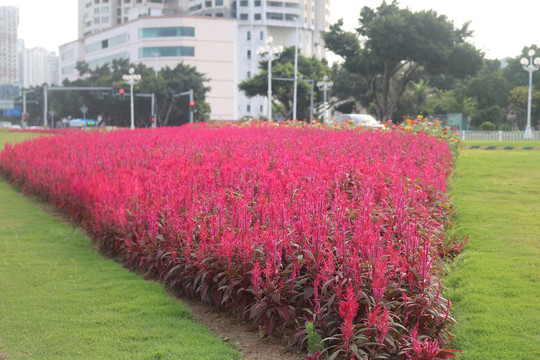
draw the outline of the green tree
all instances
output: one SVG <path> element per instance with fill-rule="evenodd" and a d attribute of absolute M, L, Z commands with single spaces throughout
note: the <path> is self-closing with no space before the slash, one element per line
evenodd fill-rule
<path fill-rule="evenodd" d="M 443 15 L 439 15 L 432 10 L 416 12 L 406 9 L 400 9 L 396 0 L 389 4 L 384 1 L 376 10 L 365 6 L 361 11 L 359 21 L 360 25 L 355 33 L 344 31 L 342 19 L 332 26 L 324 36 L 326 47 L 333 52 L 344 59 L 344 66 L 352 73 L 360 74 L 365 80 L 372 97 L 379 121 L 390 119 L 409 82 L 420 78 L 425 74 L 449 74 L 459 78 L 474 74 L 482 65 L 482 54 L 465 40 L 472 34 L 468 29 L 468 23 L 458 29 Z"/>
<path fill-rule="evenodd" d="M 334 106 L 336 110 L 342 113 L 355 113 L 360 108 L 364 108 L 369 110 L 371 106 L 371 102 L 366 83 L 364 79 L 360 74 L 352 73 L 345 67 L 341 64 L 335 63 L 332 67 L 332 77 L 334 84 L 331 90 L 331 95 L 334 100 L 329 100 L 330 106 Z M 328 98 L 330 98 L 327 93 Z"/>
<path fill-rule="evenodd" d="M 520 86 L 510 90 L 508 98 L 508 107 L 510 111 L 510 115 L 516 127 L 521 130 L 525 129 L 527 119 L 528 97 L 528 86 Z M 540 107 L 540 92 L 535 90 L 531 92 L 532 101 L 531 102 L 531 125 L 535 126 L 540 123 L 539 119 L 540 117 L 537 112 Z"/>
<path fill-rule="evenodd" d="M 279 59 L 273 61 L 272 66 L 272 82 L 273 106 L 277 110 L 283 112 L 287 118 L 291 118 L 293 113 L 293 81 L 276 80 L 276 78 L 283 78 L 294 79 L 294 47 L 285 48 Z M 314 79 L 314 99 L 315 105 L 323 102 L 323 97 L 322 92 L 317 91 L 316 83 L 322 80 L 325 75 L 330 76 L 332 71 L 328 66 L 326 60 L 319 60 L 315 57 L 306 57 L 299 53 L 298 58 L 298 77 L 301 79 Z M 239 89 L 245 93 L 247 97 L 262 96 L 266 96 L 268 89 L 268 73 L 267 69 L 268 65 L 267 61 L 263 60 L 259 62 L 260 72 L 254 76 L 239 83 Z M 310 111 L 310 104 L 311 84 L 304 81 L 297 81 L 297 115 L 298 119 L 309 119 Z M 329 92 L 326 96 L 330 96 Z"/>
<path fill-rule="evenodd" d="M 194 67 L 181 63 L 172 69 L 168 67 L 164 69 L 156 76 L 154 70 L 142 64 L 130 64 L 128 59 L 119 59 L 99 67 L 92 69 L 84 62 L 78 62 L 76 68 L 84 78 L 73 81 L 64 81 L 62 86 L 76 86 L 87 87 L 91 86 L 110 87 L 111 91 L 104 92 L 98 91 L 82 91 L 50 92 L 48 98 L 48 108 L 56 111 L 55 119 L 59 119 L 70 116 L 75 118 L 83 116 L 80 110 L 83 104 L 88 108 L 87 117 L 92 118 L 101 117 L 107 125 L 130 126 L 130 111 L 129 86 L 122 81 L 122 76 L 128 73 L 130 67 L 135 68 L 135 73 L 140 74 L 142 79 L 134 88 L 134 94 L 155 94 L 156 105 L 154 109 L 158 116 L 158 125 L 162 126 L 183 124 L 189 121 L 189 100 L 187 96 L 172 98 L 170 92 L 179 93 L 193 88 L 197 111 L 194 116 L 195 121 L 203 121 L 209 119 L 210 107 L 205 100 L 206 94 L 210 89 L 207 85 L 208 79 Z M 147 127 L 151 125 L 151 102 L 149 97 L 135 97 L 135 123 L 137 127 Z M 119 96 L 112 96 L 112 83 L 117 83 L 118 89 L 123 88 L 126 94 L 122 101 Z M 43 103 L 40 95 L 40 103 L 35 110 L 38 115 Z M 36 89 L 38 94 L 42 94 L 42 88 Z M 30 119 L 41 118 L 39 115 Z"/>
<path fill-rule="evenodd" d="M 465 95 L 472 98 L 476 99 L 479 109 L 486 109 L 492 106 L 496 105 L 502 108 L 507 106 L 508 94 L 511 88 L 509 81 L 504 77 L 500 71 L 497 72 L 485 73 L 471 79 L 470 80 L 465 87 Z"/>
<path fill-rule="evenodd" d="M 510 82 L 512 88 L 523 86 L 528 86 L 529 80 L 529 73 L 523 69 L 523 67 L 520 62 L 520 58 L 525 58 L 529 59 L 528 53 L 531 49 L 536 51 L 536 56 L 540 56 L 540 50 L 537 45 L 533 45 L 523 48 L 521 54 L 509 60 L 506 66 L 503 70 L 503 74 L 506 79 Z M 533 76 L 533 86 L 538 89 L 540 89 L 540 76 Z"/>

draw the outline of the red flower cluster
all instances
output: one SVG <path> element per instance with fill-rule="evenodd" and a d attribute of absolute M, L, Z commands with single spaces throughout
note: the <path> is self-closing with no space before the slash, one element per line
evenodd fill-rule
<path fill-rule="evenodd" d="M 448 340 L 446 328 L 452 320 L 448 313 L 450 303 L 441 296 L 439 281 L 433 276 L 432 265 L 450 249 L 443 243 L 444 227 L 449 220 L 449 203 L 446 193 L 446 180 L 452 168 L 452 158 L 447 143 L 421 132 L 330 130 L 312 127 L 261 125 L 240 127 L 232 126 L 195 125 L 178 128 L 109 132 L 69 132 L 5 147 L 0 157 L 0 168 L 4 175 L 27 191 L 54 203 L 88 230 L 102 249 L 119 254 L 126 264 L 160 280 L 170 286 L 222 308 L 227 308 L 263 327 L 270 335 L 287 325 L 303 329 L 306 322 L 313 323 L 327 353 L 341 352 L 346 358 L 387 354 L 391 358 L 414 357 L 421 353 L 425 358 L 435 359 Z M 297 339 L 300 344 L 306 341 L 306 333 L 301 331 Z"/>

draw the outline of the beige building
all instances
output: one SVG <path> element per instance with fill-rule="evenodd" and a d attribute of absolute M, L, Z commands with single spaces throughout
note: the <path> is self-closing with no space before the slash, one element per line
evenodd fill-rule
<path fill-rule="evenodd" d="M 211 80 L 213 100 L 217 104 L 222 104 L 225 98 L 218 94 L 218 89 L 224 89 L 229 82 L 223 79 L 233 78 L 233 87 L 229 91 L 234 100 L 232 104 L 235 118 L 267 116 L 268 99 L 263 96 L 248 98 L 236 88 L 238 84 L 260 72 L 258 64 L 261 58 L 257 53 L 258 48 L 265 45 L 269 38 L 273 38 L 273 44 L 288 47 L 297 44 L 300 52 L 306 56 L 315 56 L 321 60 L 326 55 L 322 35 L 329 28 L 330 10 L 330 0 L 115 0 L 79 0 L 79 16 L 78 45 L 85 48 L 77 50 L 78 59 L 98 62 L 106 60 L 103 54 L 111 57 L 126 56 L 133 62 L 141 61 L 148 65 L 157 69 L 183 61 L 197 67 L 198 71 L 205 73 Z M 125 29 L 135 26 L 143 19 L 149 19 L 155 27 L 174 26 L 175 19 L 187 19 L 186 14 L 199 16 L 214 21 L 206 23 L 200 22 L 202 27 L 197 29 L 193 42 L 198 44 L 194 56 L 174 56 L 166 58 L 162 55 L 156 55 L 155 62 L 148 58 L 149 53 L 145 53 L 143 57 L 139 57 L 136 49 L 130 46 L 136 42 L 140 43 L 145 39 L 131 40 L 123 42 L 131 44 L 120 51 L 120 47 L 116 48 L 116 52 L 101 50 L 93 54 L 87 52 L 86 47 L 102 37 L 98 34 L 106 32 L 110 38 L 109 44 L 123 39 L 110 37 L 116 26 Z M 74 70 L 61 58 L 60 80 L 67 76 L 72 76 Z M 156 42 L 152 47 L 167 46 L 163 43 L 175 42 L 172 38 L 149 38 L 147 43 Z M 221 49 L 230 49 L 229 44 L 234 48 L 234 53 L 230 58 L 228 52 L 222 53 Z M 180 43 L 189 43 L 187 36 L 176 39 Z M 232 70 L 228 67 L 230 59 L 234 62 Z M 214 102 L 210 103 L 214 114 Z M 152 45 L 143 45 L 148 48 Z"/>
<path fill-rule="evenodd" d="M 80 78 L 74 64 L 81 59 L 87 62 L 92 69 L 111 62 L 115 59 L 128 59 L 132 63 L 142 63 L 149 67 L 158 68 L 168 67 L 173 68 L 180 62 L 195 67 L 208 78 L 211 89 L 206 98 L 211 107 L 211 118 L 218 120 L 233 120 L 238 118 L 235 112 L 235 97 L 237 80 L 235 76 L 235 50 L 236 24 L 234 19 L 221 19 L 206 17 L 182 15 L 165 15 L 157 17 L 141 17 L 84 37 L 60 47 L 60 78 L 72 80 Z"/>

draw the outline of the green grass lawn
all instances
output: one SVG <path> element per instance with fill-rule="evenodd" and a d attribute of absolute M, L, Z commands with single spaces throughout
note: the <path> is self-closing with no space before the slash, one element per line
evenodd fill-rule
<path fill-rule="evenodd" d="M 462 143 L 466 146 L 480 146 L 484 147 L 488 146 L 507 147 L 516 147 L 520 148 L 527 147 L 540 148 L 540 141 L 483 141 L 471 140 L 467 140 Z"/>
<path fill-rule="evenodd" d="M 75 228 L 46 213 L 13 189 L 0 177 L 0 359 L 4 354 L 9 360 L 28 359 L 145 359 L 240 359 L 240 354 L 193 320 L 191 314 L 163 289 L 161 284 L 145 280 L 125 269 L 114 261 L 102 258 L 94 248 L 93 244 L 80 229 Z M 0 132 L 0 150 L 6 140 L 21 139 L 29 134 Z"/>
<path fill-rule="evenodd" d="M 447 294 L 454 304 L 453 310 L 459 324 L 455 332 L 456 347 L 464 350 L 459 359 L 520 359 L 527 360 L 539 358 L 540 340 L 540 151 L 464 150 L 457 162 L 456 175 L 453 179 L 451 193 L 458 210 L 456 230 L 459 237 L 471 236 L 463 254 L 458 257 L 445 281 L 448 290 Z"/>

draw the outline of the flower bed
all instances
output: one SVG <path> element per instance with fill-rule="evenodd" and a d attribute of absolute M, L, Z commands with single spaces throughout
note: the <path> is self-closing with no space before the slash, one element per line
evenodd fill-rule
<path fill-rule="evenodd" d="M 230 309 L 260 326 L 269 334 L 291 327 L 299 329 L 296 339 L 302 345 L 320 337 L 322 342 L 309 347 L 335 358 L 371 358 L 387 355 L 393 358 L 433 359 L 452 356 L 452 350 L 447 350 L 449 335 L 446 329 L 453 320 L 449 314 L 450 302 L 441 296 L 441 285 L 433 273 L 442 255 L 456 248 L 456 244 L 444 244 L 444 227 L 449 222 L 450 207 L 446 192 L 446 180 L 452 169 L 452 155 L 446 142 L 422 132 L 410 132 L 398 128 L 386 131 L 329 130 L 315 127 L 262 125 L 240 126 L 197 125 L 178 128 L 109 132 L 69 132 L 5 147 L 0 157 L 0 168 L 3 174 L 25 190 L 54 203 L 87 229 L 102 249 L 119 254 L 128 267 L 137 268 L 175 288 L 219 307 Z"/>

